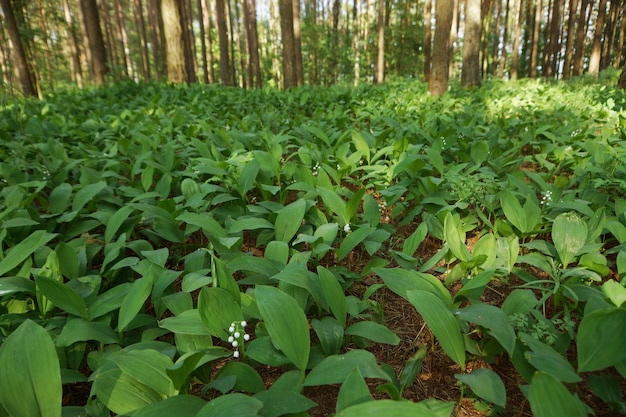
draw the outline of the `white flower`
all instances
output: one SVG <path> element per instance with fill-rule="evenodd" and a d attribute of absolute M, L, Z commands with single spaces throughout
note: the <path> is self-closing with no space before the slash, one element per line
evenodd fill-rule
<path fill-rule="evenodd" d="M 234 353 L 233 351 L 233 357 L 238 358 L 240 354 L 239 355 L 239 351 L 235 351 Z"/>
<path fill-rule="evenodd" d="M 241 321 L 241 323 L 240 323 L 242 327 L 243 327 L 247 326 L 247 322 L 245 321 Z"/>
<path fill-rule="evenodd" d="M 244 334 L 243 338 L 244 338 L 245 341 L 249 341 L 250 339 L 250 335 L 248 334 Z"/>
<path fill-rule="evenodd" d="M 233 336 L 229 336 L 228 341 L 230 343 L 232 343 L 234 341 L 234 337 Z"/>
<path fill-rule="evenodd" d="M 351 231 L 350 225 L 348 222 L 344 227 L 343 229 L 345 233 L 350 233 Z"/>
<path fill-rule="evenodd" d="M 239 331 L 236 331 L 236 333 L 235 331 L 233 335 L 235 339 L 236 337 L 237 339 L 240 338 L 241 334 Z"/>
<path fill-rule="evenodd" d="M 235 341 L 232 341 L 231 346 L 232 344 L 232 347 L 236 348 L 239 344 L 237 340 L 233 340 Z"/>

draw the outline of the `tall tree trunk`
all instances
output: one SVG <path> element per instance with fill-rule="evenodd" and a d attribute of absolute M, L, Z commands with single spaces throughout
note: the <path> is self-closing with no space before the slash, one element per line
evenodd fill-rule
<path fill-rule="evenodd" d="M 531 61 L 530 59 L 529 76 L 534 79 L 537 75 L 537 69 L 539 49 L 539 41 L 541 21 L 542 11 L 542 0 L 535 0 L 535 5 L 533 13 L 534 19 L 532 42 Z"/>
<path fill-rule="evenodd" d="M 106 73 L 108 73 L 105 46 L 100 25 L 96 0 L 80 0 L 80 4 L 85 18 L 85 27 L 88 43 L 86 46 L 90 51 L 91 57 L 91 67 L 93 71 L 94 80 L 96 84 L 104 84 Z"/>
<path fill-rule="evenodd" d="M 311 18 L 311 25 L 314 29 L 313 34 L 311 41 L 311 45 L 309 45 L 310 52 L 309 55 L 309 60 L 310 60 L 312 69 L 310 82 L 314 85 L 318 83 L 318 58 L 317 47 L 318 43 L 317 36 L 317 0 L 310 0 L 309 11 Z"/>
<path fill-rule="evenodd" d="M 564 62 L 563 67 L 563 79 L 569 79 L 571 75 L 572 71 L 572 62 L 574 45 L 575 37 L 576 14 L 578 6 L 578 0 L 569 0 L 569 11 L 567 29 L 567 38 L 566 42 Z"/>
<path fill-rule="evenodd" d="M 230 57 L 229 65 L 231 76 L 230 75 L 232 85 L 237 85 L 237 70 L 235 62 L 236 57 L 235 50 L 235 45 L 237 40 L 234 33 L 233 14 L 231 8 L 231 0 L 225 0 L 225 6 L 226 18 L 227 30 L 229 34 L 229 59 Z"/>
<path fill-rule="evenodd" d="M 229 44 L 228 31 L 225 12 L 224 0 L 216 0 L 216 10 L 218 33 L 219 40 L 220 58 L 219 67 L 220 65 L 220 79 L 222 84 L 227 86 L 231 85 L 230 63 L 229 52 Z"/>
<path fill-rule="evenodd" d="M 105 44 L 105 48 L 107 56 L 107 62 L 109 62 L 112 72 L 117 73 L 119 68 L 124 65 L 123 60 L 120 61 L 118 52 L 119 42 L 116 41 L 113 32 L 113 25 L 110 16 L 109 8 L 107 0 L 101 0 L 100 5 L 101 6 L 100 15 L 103 21 L 103 39 Z M 86 24 L 84 16 L 82 12 L 82 7 L 79 7 L 81 19 L 81 24 L 85 33 L 85 39 L 87 39 L 86 30 Z M 91 61 L 91 52 L 88 47 L 88 41 L 85 44 L 86 55 L 89 63 Z M 94 78 L 93 70 L 90 68 L 90 76 Z"/>
<path fill-rule="evenodd" d="M 602 46 L 602 38 L 606 14 L 606 10 L 607 0 L 600 0 L 598 8 L 595 30 L 594 34 L 591 54 L 589 63 L 588 74 L 595 76 L 599 75 Z"/>
<path fill-rule="evenodd" d="M 127 32 L 125 24 L 123 8 L 120 0 L 113 0 L 114 11 L 118 40 L 122 47 L 122 57 L 125 67 L 126 76 L 133 77 L 134 73 L 131 57 Z"/>
<path fill-rule="evenodd" d="M 618 82 L 618 87 L 626 90 L 626 64 L 625 64 L 620 75 Z"/>
<path fill-rule="evenodd" d="M 175 0 L 162 0 L 161 7 L 161 11 L 164 25 L 166 42 L 166 55 L 168 79 L 175 83 L 184 83 L 187 79 L 187 69 L 185 63 L 183 33 L 181 25 L 180 12 L 181 3 Z"/>
<path fill-rule="evenodd" d="M 557 76 L 558 72 L 558 54 L 561 47 L 560 41 L 559 41 L 561 29 L 561 16 L 562 0 L 553 0 L 551 21 L 550 23 L 548 56 L 547 63 L 544 74 L 547 77 Z"/>
<path fill-rule="evenodd" d="M 212 83 L 214 82 L 213 59 L 212 46 L 211 15 L 211 8 L 210 10 L 211 0 L 199 0 L 200 2 L 199 8 L 202 10 L 202 24 L 203 32 L 207 36 L 205 41 L 205 35 L 202 35 L 203 54 L 205 77 L 205 82 Z"/>
<path fill-rule="evenodd" d="M 511 58 L 511 65 L 510 76 L 511 80 L 517 80 L 518 76 L 519 56 L 520 40 L 521 34 L 521 30 L 523 19 L 524 13 L 523 0 L 516 0 L 516 5 L 515 16 L 517 16 L 517 20 L 515 24 Z"/>
<path fill-rule="evenodd" d="M 378 0 L 378 32 L 377 55 L 376 75 L 374 79 L 374 83 L 380 83 L 384 82 L 385 72 L 385 27 L 384 22 L 385 0 Z"/>
<path fill-rule="evenodd" d="M 432 0 L 425 0 L 425 10 L 424 14 L 425 24 L 424 49 L 424 81 L 429 83 L 431 70 L 432 46 Z"/>
<path fill-rule="evenodd" d="M 292 0 L 279 0 L 279 8 L 281 32 L 283 65 L 284 83 L 284 87 L 285 89 L 297 86 L 296 62 L 295 53 L 295 40 L 293 20 L 293 9 Z"/>
<path fill-rule="evenodd" d="M 208 25 L 205 24 L 209 16 L 206 16 L 206 0 L 197 0 L 197 6 L 199 14 L 199 19 L 201 51 L 202 64 L 203 80 L 205 84 L 209 83 L 208 63 L 207 56 L 207 44 L 205 35 L 207 30 Z"/>
<path fill-rule="evenodd" d="M 452 2 L 444 1 L 438 1 L 436 4 L 436 23 L 433 47 L 435 51 L 448 51 L 450 39 L 450 32 L 452 24 L 453 14 L 454 9 Z M 432 58 L 432 66 L 429 81 L 429 90 L 430 94 L 435 96 L 440 95 L 446 92 L 448 88 L 449 74 L 448 53 L 435 53 Z"/>
<path fill-rule="evenodd" d="M 144 16 L 142 0 L 135 0 L 135 12 L 136 10 L 135 18 L 137 31 L 139 34 L 140 47 L 141 49 L 140 53 L 142 69 L 142 75 L 144 79 L 148 80 L 151 78 L 149 61 L 148 48 L 147 35 Z"/>
<path fill-rule="evenodd" d="M 3 11 L 6 28 L 13 47 L 13 52 L 12 56 L 17 75 L 20 81 L 22 91 L 25 96 L 37 96 L 37 90 L 33 81 L 33 74 L 31 66 L 26 57 L 25 50 L 19 33 L 19 29 L 12 5 L 10 0 L 0 0 L 0 5 Z"/>
<path fill-rule="evenodd" d="M 584 57 L 585 43 L 587 25 L 592 7 L 589 7 L 591 0 L 581 0 L 581 9 L 578 16 L 575 40 L 575 50 L 573 59 L 572 76 L 580 76 L 582 73 Z"/>
<path fill-rule="evenodd" d="M 247 48 L 245 45 L 245 36 L 242 36 L 243 31 L 241 30 L 240 19 L 239 2 L 236 1 L 230 4 L 234 6 L 234 22 L 231 22 L 231 26 L 233 35 L 233 48 L 236 44 L 239 52 L 239 85 L 241 88 L 245 88 L 247 83 L 246 76 L 246 61 L 245 57 L 247 53 Z M 233 49 L 233 57 L 236 56 Z"/>
<path fill-rule="evenodd" d="M 80 56 L 79 44 L 74 25 L 74 22 L 69 4 L 69 0 L 63 0 L 64 14 L 65 20 L 67 24 L 67 37 L 69 41 L 70 50 L 72 55 L 71 60 L 72 76 L 79 87 L 83 86 L 82 70 Z"/>
<path fill-rule="evenodd" d="M 258 88 L 262 88 L 262 77 L 260 65 L 259 48 L 256 13 L 256 0 L 244 0 L 244 17 L 248 42 L 248 51 L 250 60 L 249 67 L 249 73 L 250 85 Z"/>
<path fill-rule="evenodd" d="M 614 44 L 617 26 L 618 14 L 618 1 L 612 0 L 610 4 L 607 22 L 604 29 L 605 31 L 603 43 L 601 62 L 600 69 L 603 70 L 607 68 L 611 65 Z M 619 55 L 621 55 L 621 51 L 619 51 Z"/>
<path fill-rule="evenodd" d="M 352 42 L 354 53 L 354 86 L 358 86 L 360 79 L 360 46 L 359 13 L 359 0 L 353 0 L 352 11 L 353 27 Z"/>
<path fill-rule="evenodd" d="M 482 20 L 481 13 L 481 0 L 466 0 L 465 11 L 465 31 L 463 47 L 463 61 L 461 77 L 461 82 L 463 87 L 474 87 L 480 85 L 481 76 L 480 75 L 480 55 L 481 33 Z"/>
<path fill-rule="evenodd" d="M 623 50 L 624 46 L 626 31 L 626 6 L 622 6 L 622 10 L 621 11 L 622 15 L 622 19 L 621 24 L 619 36 L 618 47 L 617 46 L 618 55 L 614 63 L 615 68 L 619 68 L 622 64 L 622 59 L 620 55 Z"/>
<path fill-rule="evenodd" d="M 192 7 L 191 0 L 189 0 L 180 2 L 180 24 L 182 32 L 183 48 L 185 67 L 187 76 L 186 81 L 190 83 L 194 83 L 197 82 L 197 64 L 195 42 L 193 31 L 193 26 Z"/>
<path fill-rule="evenodd" d="M 272 64 L 272 71 L 275 77 L 276 84 L 279 85 L 285 81 L 283 79 L 284 75 L 281 69 L 282 65 L 282 61 L 280 58 L 279 48 L 280 40 L 279 36 L 281 25 L 279 6 L 279 0 L 270 0 L 270 29 L 268 35 L 270 42 L 269 48 Z"/>
<path fill-rule="evenodd" d="M 293 15 L 294 37 L 295 61 L 296 77 L 297 81 L 297 85 L 304 85 L 304 76 L 302 56 L 302 50 L 301 27 L 300 21 L 301 19 L 300 0 L 292 0 Z"/>
<path fill-rule="evenodd" d="M 160 11 L 161 9 L 160 5 L 157 0 L 149 0 L 149 5 L 148 9 L 149 15 L 149 23 L 152 54 L 156 78 L 158 80 L 163 77 L 163 56 L 162 27 L 162 20 Z"/>

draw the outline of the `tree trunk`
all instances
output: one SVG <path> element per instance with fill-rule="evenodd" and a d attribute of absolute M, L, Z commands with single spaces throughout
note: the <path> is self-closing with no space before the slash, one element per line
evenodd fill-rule
<path fill-rule="evenodd" d="M 216 0 L 216 10 L 218 33 L 219 38 L 220 60 L 219 64 L 220 68 L 220 79 L 222 84 L 227 86 L 231 85 L 231 77 L 229 59 L 229 44 L 228 31 L 225 12 L 224 0 Z"/>
<path fill-rule="evenodd" d="M 431 50 L 432 38 L 432 0 L 425 0 L 425 10 L 424 14 L 425 24 L 424 49 L 424 81 L 429 83 L 431 68 L 431 60 L 432 54 Z"/>
<path fill-rule="evenodd" d="M 37 91 L 33 82 L 33 73 L 29 62 L 28 62 L 19 32 L 19 28 L 13 10 L 10 0 L 0 0 L 0 5 L 3 11 L 6 28 L 13 47 L 13 52 L 12 56 L 14 65 L 20 82 L 22 91 L 25 96 L 37 96 Z"/>
<path fill-rule="evenodd" d="M 72 56 L 71 59 L 72 76 L 79 87 L 83 87 L 82 70 L 80 56 L 79 44 L 74 25 L 74 21 L 71 12 L 70 6 L 68 0 L 63 0 L 64 14 L 65 20 L 67 24 L 67 37 L 69 41 L 70 51 Z"/>
<path fill-rule="evenodd" d="M 353 20 L 353 27 L 352 42 L 354 53 L 354 86 L 358 86 L 360 79 L 360 50 L 359 15 L 359 4 L 358 0 L 353 0 L 352 10 L 353 14 L 352 18 Z"/>
<path fill-rule="evenodd" d="M 152 47 L 152 53 L 156 77 L 157 81 L 163 77 L 163 64 L 162 62 L 163 56 L 162 27 L 162 20 L 160 10 L 161 10 L 160 6 L 156 0 L 149 0 L 149 18 L 150 36 Z"/>
<path fill-rule="evenodd" d="M 202 40 L 203 56 L 204 76 L 205 82 L 212 83 L 214 82 L 213 59 L 212 46 L 211 16 L 210 1 L 208 0 L 199 0 L 200 4 L 199 7 L 202 12 Z"/>
<path fill-rule="evenodd" d="M 567 32 L 567 36 L 563 69 L 563 79 L 569 79 L 571 75 L 572 71 L 572 63 L 574 43 L 575 37 L 576 13 L 578 6 L 578 0 L 569 0 L 569 10 Z"/>
<path fill-rule="evenodd" d="M 114 13 L 116 24 L 117 34 L 119 43 L 122 47 L 122 57 L 125 69 L 126 76 L 130 77 L 134 77 L 134 69 L 131 60 L 128 36 L 125 24 L 121 0 L 113 0 Z"/>
<path fill-rule="evenodd" d="M 135 0 L 135 7 L 136 15 L 135 15 L 137 31 L 139 34 L 139 38 L 141 50 L 140 53 L 142 69 L 142 77 L 147 80 L 151 79 L 149 58 L 148 52 L 148 48 L 147 35 L 145 23 L 142 0 Z"/>
<path fill-rule="evenodd" d="M 378 32 L 377 55 L 376 75 L 374 79 L 374 83 L 380 83 L 384 82 L 385 72 L 385 31 L 384 20 L 385 0 L 379 0 L 378 9 Z"/>
<path fill-rule="evenodd" d="M 588 73 L 593 76 L 599 75 L 602 46 L 602 38 L 606 14 L 606 8 L 607 0 L 600 0 L 598 8 L 595 30 L 594 34 L 591 54 L 589 64 Z"/>
<path fill-rule="evenodd" d="M 256 14 L 256 0 L 244 0 L 244 20 L 248 42 L 249 66 L 249 72 L 248 74 L 250 85 L 258 88 L 262 88 L 262 78 L 260 65 L 259 48 Z"/>
<path fill-rule="evenodd" d="M 620 52 L 623 51 L 625 39 L 626 31 L 626 6 L 622 6 L 622 18 L 619 36 L 618 47 L 617 46 L 618 55 L 614 63 L 615 68 L 619 68 L 622 64 L 622 59 L 619 55 Z"/>
<path fill-rule="evenodd" d="M 544 74 L 547 78 L 558 75 L 558 53 L 561 48 L 561 45 L 559 40 L 561 31 L 561 4 L 562 0 L 553 0 L 551 22 L 550 21 L 549 41 L 548 56 L 546 61 L 547 65 L 546 65 Z"/>
<path fill-rule="evenodd" d="M 302 55 L 302 47 L 300 17 L 300 0 L 292 0 L 293 15 L 294 37 L 295 60 L 295 64 L 297 85 L 304 85 L 304 77 Z"/>
<path fill-rule="evenodd" d="M 180 2 L 180 24 L 182 32 L 183 48 L 185 68 L 187 76 L 186 81 L 190 83 L 194 83 L 197 82 L 197 64 L 195 44 L 195 40 L 193 32 L 193 26 L 192 7 L 191 0 Z"/>
<path fill-rule="evenodd" d="M 117 73 L 119 68 L 125 64 L 120 61 L 118 52 L 119 42 L 116 41 L 113 32 L 113 25 L 109 13 L 109 7 L 106 0 L 101 0 L 100 7 L 101 5 L 100 16 L 103 21 L 103 37 L 108 62 L 113 73 Z M 87 46 L 88 44 L 86 32 L 86 25 L 84 15 L 82 12 L 82 7 L 79 7 L 81 15 L 81 24 L 85 33 L 85 49 L 88 62 L 91 62 L 91 52 Z M 94 79 L 93 69 L 90 67 L 90 76 Z"/>
<path fill-rule="evenodd" d="M 479 86 L 481 78 L 480 73 L 480 55 L 481 33 L 482 18 L 481 17 L 481 0 L 466 0 L 465 19 L 465 37 L 463 45 L 463 61 L 461 79 L 462 87 L 472 87 Z"/>
<path fill-rule="evenodd" d="M 535 0 L 535 6 L 533 14 L 534 20 L 532 42 L 531 61 L 530 59 L 529 76 L 534 79 L 537 75 L 537 68 L 539 48 L 539 41 L 541 21 L 542 11 L 542 0 Z"/>
<path fill-rule="evenodd" d="M 105 77 L 108 72 L 105 46 L 100 24 L 96 0 L 80 0 L 80 4 L 85 20 L 85 27 L 88 43 L 85 47 L 90 50 L 91 60 L 90 65 L 93 71 L 94 80 L 96 84 L 104 84 Z"/>
<path fill-rule="evenodd" d="M 449 75 L 448 52 L 450 37 L 450 33 L 453 15 L 453 6 L 452 2 L 444 1 L 438 1 L 436 4 L 436 23 L 434 39 L 434 51 L 443 51 L 443 53 L 434 53 L 432 60 L 432 67 L 429 82 L 429 90 L 430 94 L 435 96 L 440 95 L 446 92 L 448 88 Z"/>
<path fill-rule="evenodd" d="M 620 75 L 618 82 L 618 87 L 622 89 L 626 89 L 626 64 L 625 64 Z"/>
<path fill-rule="evenodd" d="M 584 57 L 584 53 L 586 42 L 585 43 L 587 24 L 591 13 L 592 7 L 589 8 L 590 0 L 582 0 L 581 4 L 581 8 L 578 19 L 575 40 L 575 50 L 573 60 L 572 76 L 580 76 L 582 73 Z"/>
<path fill-rule="evenodd" d="M 284 87 L 285 89 L 297 86 L 296 62 L 295 53 L 295 40 L 293 20 L 293 9 L 292 0 L 279 0 L 279 8 L 281 32 L 283 65 L 284 83 Z"/>
<path fill-rule="evenodd" d="M 175 0 L 162 0 L 161 9 L 165 31 L 166 47 L 166 60 L 167 64 L 168 80 L 175 83 L 184 83 L 187 79 L 187 75 L 185 61 L 183 39 L 183 34 L 181 25 L 180 12 L 181 3 Z"/>
<path fill-rule="evenodd" d="M 519 54 L 521 31 L 524 13 L 523 0 L 516 0 L 516 9 L 515 16 L 517 16 L 517 20 L 515 24 L 514 36 L 513 40 L 511 60 L 511 64 L 510 75 L 511 80 L 517 80 L 518 76 Z"/>

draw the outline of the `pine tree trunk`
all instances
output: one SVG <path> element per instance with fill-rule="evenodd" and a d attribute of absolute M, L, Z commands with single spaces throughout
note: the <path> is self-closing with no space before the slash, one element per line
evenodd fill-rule
<path fill-rule="evenodd" d="M 587 26 L 591 13 L 592 7 L 589 7 L 590 3 L 590 0 L 582 0 L 581 4 L 581 8 L 577 22 L 577 26 L 575 40 L 575 50 L 573 60 L 572 76 L 579 76 L 582 74 L 584 55 L 584 53 L 586 42 L 585 42 Z"/>
<path fill-rule="evenodd" d="M 296 64 L 295 53 L 295 41 L 293 19 L 293 9 L 292 0 L 279 0 L 279 8 L 282 44 L 283 51 L 282 55 L 283 59 L 284 87 L 285 89 L 297 86 Z"/>
<path fill-rule="evenodd" d="M 463 46 L 463 61 L 461 79 L 462 87 L 474 87 L 480 85 L 481 78 L 480 75 L 480 54 L 481 32 L 482 19 L 481 16 L 481 0 L 466 0 L 465 21 L 465 38 Z"/>
<path fill-rule="evenodd" d="M 200 0 L 200 8 L 202 12 L 202 27 L 205 35 L 202 35 L 203 47 L 203 55 L 205 75 L 205 82 L 212 83 L 214 82 L 213 59 L 212 46 L 211 15 L 210 2 L 209 0 Z M 205 38 L 206 35 L 206 42 Z"/>
<path fill-rule="evenodd" d="M 539 47 L 539 41 L 541 21 L 542 11 L 542 0 L 535 0 L 535 7 L 533 12 L 534 20 L 532 43 L 531 60 L 530 58 L 529 76 L 534 79 L 537 75 L 537 70 Z"/>
<path fill-rule="evenodd" d="M 216 10 L 218 33 L 219 38 L 220 60 L 219 64 L 220 68 L 220 80 L 223 85 L 231 85 L 231 80 L 229 59 L 229 44 L 228 31 L 225 12 L 224 0 L 216 0 Z"/>
<path fill-rule="evenodd" d="M 100 24 L 96 0 L 80 0 L 80 4 L 85 18 L 85 26 L 88 43 L 86 46 L 90 51 L 91 55 L 91 66 L 93 70 L 94 81 L 98 84 L 103 84 L 105 81 L 105 77 L 108 72 L 105 46 Z"/>
<path fill-rule="evenodd" d="M 626 64 L 625 64 L 620 75 L 618 82 L 618 87 L 622 89 L 626 89 Z"/>
<path fill-rule="evenodd" d="M 181 24 L 180 10 L 181 4 L 175 0 L 162 0 L 161 9 L 165 31 L 166 47 L 166 60 L 167 64 L 168 80 L 175 83 L 184 83 L 187 79 L 187 75 L 185 61 L 183 39 L 183 34 Z"/>
<path fill-rule="evenodd" d="M 425 10 L 424 14 L 425 24 L 424 49 L 424 81 L 429 83 L 430 77 L 432 52 L 431 54 L 432 32 L 432 0 L 425 0 Z"/>
<path fill-rule="evenodd" d="M 376 75 L 374 79 L 374 83 L 380 83 L 384 82 L 385 72 L 385 31 L 384 20 L 385 0 L 379 0 L 378 9 L 378 32 L 377 55 Z"/>
<path fill-rule="evenodd" d="M 599 75 L 602 46 L 602 39 L 606 15 L 606 8 L 607 0 L 600 0 L 599 4 L 595 29 L 593 40 L 591 56 L 590 56 L 588 72 L 591 75 L 595 76 Z"/>
<path fill-rule="evenodd" d="M 446 92 L 448 88 L 449 75 L 448 52 L 450 37 L 450 32 L 452 24 L 453 12 L 453 3 L 446 1 L 438 1 L 436 4 L 436 22 L 433 51 L 442 51 L 442 53 L 434 53 L 432 59 L 432 66 L 429 81 L 429 90 L 430 94 L 435 96 L 440 95 Z"/>
<path fill-rule="evenodd" d="M 523 0 L 516 0 L 516 12 L 517 20 L 515 26 L 512 49 L 511 62 L 510 76 L 511 80 L 517 80 L 518 76 L 519 54 L 520 40 L 521 34 L 521 30 L 524 14 Z"/>
<path fill-rule="evenodd" d="M 256 0 L 244 0 L 244 18 L 248 43 L 248 51 L 250 60 L 249 67 L 249 75 L 250 85 L 258 88 L 262 88 L 262 78 L 260 65 L 259 48 L 256 14 Z"/>
<path fill-rule="evenodd" d="M 64 15 L 67 26 L 67 39 L 69 40 L 69 44 L 71 55 L 71 65 L 73 78 L 79 87 L 83 87 L 82 69 L 80 55 L 79 44 L 74 26 L 74 22 L 68 0 L 63 0 Z"/>
<path fill-rule="evenodd" d="M 18 77 L 20 81 L 22 91 L 25 96 L 37 96 L 37 91 L 32 79 L 33 75 L 32 69 L 27 59 L 20 35 L 17 23 L 10 0 L 0 0 L 0 5 L 4 15 L 4 22 L 12 44 L 13 44 L 12 59 L 17 72 Z"/>
<path fill-rule="evenodd" d="M 135 0 L 135 18 L 137 31 L 139 34 L 140 47 L 141 49 L 140 53 L 142 69 L 142 75 L 144 79 L 148 80 L 151 78 L 149 61 L 147 35 L 144 16 L 142 0 Z"/>
<path fill-rule="evenodd" d="M 567 36 L 563 69 L 563 79 L 569 79 L 571 75 L 572 71 L 572 64 L 573 52 L 576 30 L 575 32 L 576 18 L 576 13 L 578 6 L 578 0 L 569 0 L 569 11 L 567 31 Z"/>
<path fill-rule="evenodd" d="M 300 0 L 292 0 L 293 15 L 294 37 L 295 65 L 297 85 L 304 85 L 304 77 L 302 55 L 302 47 L 300 17 Z"/>

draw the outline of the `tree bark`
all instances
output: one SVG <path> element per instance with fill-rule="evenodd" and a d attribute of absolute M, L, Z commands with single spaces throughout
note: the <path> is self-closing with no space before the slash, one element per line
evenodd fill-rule
<path fill-rule="evenodd" d="M 292 0 L 279 0 L 279 8 L 281 32 L 282 46 L 283 50 L 282 54 L 283 60 L 284 88 L 286 89 L 297 86 L 296 62 L 295 53 L 295 40 L 293 20 L 293 9 Z"/>
<path fill-rule="evenodd" d="M 519 54 L 521 31 L 524 13 L 523 0 L 516 0 L 516 9 L 515 16 L 517 16 L 517 20 L 515 24 L 513 43 L 512 47 L 511 62 L 510 76 L 511 80 L 517 80 L 518 76 Z"/>
<path fill-rule="evenodd" d="M 37 91 L 32 78 L 33 74 L 31 66 L 27 59 L 19 32 L 19 28 L 14 14 L 13 7 L 10 0 L 0 0 L 0 5 L 3 11 L 6 28 L 13 47 L 13 52 L 12 56 L 13 60 L 21 86 L 22 91 L 25 96 L 37 96 Z"/>
<path fill-rule="evenodd" d="M 618 87 L 622 89 L 626 89 L 626 64 L 625 64 L 620 75 L 618 82 Z"/>
<path fill-rule="evenodd" d="M 168 80 L 175 83 L 184 83 L 187 79 L 187 74 L 185 62 L 183 39 L 183 35 L 180 17 L 180 12 L 181 3 L 175 0 L 162 0 L 161 9 L 165 31 L 166 47 L 166 58 L 167 64 Z"/>
<path fill-rule="evenodd" d="M 432 40 L 432 0 L 425 0 L 425 10 L 424 14 L 425 24 L 424 49 L 424 81 L 429 83 L 431 69 L 432 47 L 431 48 Z"/>
<path fill-rule="evenodd" d="M 79 87 L 83 87 L 82 69 L 80 57 L 80 53 L 78 40 L 74 26 L 74 22 L 68 0 L 63 0 L 64 15 L 67 26 L 67 37 L 69 41 L 70 50 L 72 57 L 71 61 L 72 73 L 73 78 Z"/>
<path fill-rule="evenodd" d="M 220 60 L 219 64 L 220 70 L 220 79 L 222 84 L 227 86 L 231 85 L 230 63 L 229 52 L 229 44 L 228 31 L 225 12 L 224 0 L 216 0 L 216 10 L 218 33 L 219 38 Z"/>
<path fill-rule="evenodd" d="M 542 0 L 535 0 L 535 5 L 533 14 L 534 18 L 531 58 L 530 60 L 529 75 L 531 78 L 535 78 L 537 75 L 537 68 L 539 48 L 539 41 L 541 21 L 542 11 Z"/>
<path fill-rule="evenodd" d="M 192 8 L 191 0 L 190 0 L 180 2 L 180 24 L 182 32 L 183 48 L 185 67 L 187 76 L 186 81 L 190 83 L 194 83 L 197 82 L 197 64 L 195 44 L 195 40 L 192 25 L 193 25 Z"/>
<path fill-rule="evenodd" d="M 134 77 L 134 71 L 131 59 L 130 52 L 127 30 L 126 29 L 122 4 L 120 0 L 113 0 L 114 13 L 119 44 L 122 46 L 122 56 L 124 64 L 126 76 L 130 77 Z"/>
<path fill-rule="evenodd" d="M 135 15 L 137 31 L 139 34 L 139 38 L 141 50 L 140 53 L 142 69 L 142 75 L 144 79 L 148 80 L 151 78 L 150 69 L 148 50 L 147 34 L 146 29 L 144 16 L 143 9 L 143 5 L 142 0 L 135 0 L 135 9 L 136 13 Z"/>
<path fill-rule="evenodd" d="M 561 48 L 561 45 L 559 40 L 561 31 L 561 16 L 562 0 L 553 0 L 552 11 L 552 15 L 550 24 L 548 57 L 544 75 L 547 77 L 557 76 L 558 72 L 558 53 Z"/>
<path fill-rule="evenodd" d="M 385 27 L 384 22 L 385 0 L 379 0 L 378 7 L 378 32 L 377 55 L 376 75 L 374 79 L 374 83 L 380 83 L 384 82 L 385 74 Z"/>
<path fill-rule="evenodd" d="M 592 50 L 589 63 L 588 73 L 593 76 L 599 75 L 602 46 L 602 38 L 606 14 L 606 8 L 607 0 L 600 0 L 598 8 L 595 30 L 593 39 Z"/>
<path fill-rule="evenodd" d="M 441 51 L 432 55 L 432 66 L 429 81 L 429 93 L 434 96 L 440 95 L 446 92 L 448 88 L 449 74 L 448 51 L 450 40 L 450 32 L 452 24 L 453 12 L 453 6 L 452 2 L 446 1 L 438 1 L 436 4 L 436 23 L 434 39 L 434 51 Z"/>
<path fill-rule="evenodd" d="M 152 47 L 152 53 L 156 77 L 157 81 L 163 77 L 163 53 L 162 28 L 163 28 L 160 10 L 161 10 L 160 6 L 156 0 L 149 0 L 149 18 L 150 36 Z"/>
<path fill-rule="evenodd" d="M 465 19 L 465 37 L 463 45 L 463 61 L 461 79 L 461 83 L 463 87 L 472 87 L 479 86 L 481 81 L 480 70 L 480 52 L 482 19 L 481 14 L 481 0 L 466 0 Z"/>
<path fill-rule="evenodd" d="M 202 10 L 202 24 L 203 32 L 202 36 L 203 58 L 203 62 L 205 74 L 205 82 L 212 83 L 214 82 L 213 57 L 212 48 L 213 38 L 212 40 L 211 21 L 211 11 L 210 6 L 211 2 L 208 0 L 199 0 L 200 2 L 199 8 Z"/>
<path fill-rule="evenodd" d="M 262 88 L 262 78 L 260 65 L 259 46 L 256 13 L 256 0 L 244 0 L 244 20 L 247 38 L 249 59 L 248 74 L 250 86 L 254 86 L 258 88 Z"/>
<path fill-rule="evenodd" d="M 300 5 L 300 0 L 292 0 L 293 15 L 294 37 L 295 60 L 295 64 L 297 85 L 304 85 L 304 76 L 302 56 L 302 47 L 300 15 L 301 14 Z"/>
<path fill-rule="evenodd" d="M 96 84 L 103 84 L 105 81 L 105 77 L 108 72 L 105 46 L 100 24 L 98 10 L 96 0 L 80 0 L 80 4 L 85 20 L 85 30 L 88 42 L 86 46 L 90 51 L 91 59 L 90 65 L 93 71 L 94 80 Z"/>
<path fill-rule="evenodd" d="M 578 6 L 578 0 L 569 0 L 569 10 L 567 32 L 567 38 L 566 42 L 564 62 L 563 67 L 563 79 L 569 79 L 571 75 L 572 71 L 572 64 L 573 52 L 575 36 L 576 14 Z"/>
<path fill-rule="evenodd" d="M 582 0 L 581 4 L 581 8 L 577 22 L 577 26 L 575 40 L 575 50 L 573 60 L 572 76 L 578 76 L 582 74 L 585 46 L 586 42 L 585 41 L 587 25 L 592 8 L 589 8 L 590 0 Z"/>

